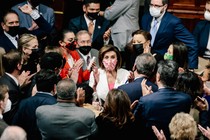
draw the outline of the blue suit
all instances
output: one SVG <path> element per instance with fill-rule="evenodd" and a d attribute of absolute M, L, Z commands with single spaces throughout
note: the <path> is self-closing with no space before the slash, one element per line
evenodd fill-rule
<path fill-rule="evenodd" d="M 129 97 L 131 101 L 131 103 L 135 101 L 135 100 L 139 100 L 140 97 L 142 97 L 142 89 L 141 84 L 142 80 L 146 77 L 140 77 L 142 78 L 138 78 L 133 81 L 133 82 L 119 86 L 118 89 L 120 89 L 126 92 Z M 148 80 L 147 80 L 146 84 L 149 86 L 152 86 L 152 91 L 155 92 L 159 89 L 158 88 L 157 85 L 156 85 Z"/>
<path fill-rule="evenodd" d="M 210 28 L 210 22 L 205 20 L 198 22 L 197 26 L 196 24 L 194 31 L 193 29 L 193 34 L 198 43 L 199 53 L 200 56 L 204 56 L 203 55 L 206 49 L 208 41 Z"/>
<path fill-rule="evenodd" d="M 170 134 L 168 126 L 173 116 L 177 113 L 182 112 L 189 113 L 191 105 L 191 97 L 187 94 L 182 92 L 176 91 L 172 88 L 162 88 L 158 90 L 158 91 L 140 98 L 136 109 L 134 111 L 135 118 L 136 118 L 139 123 L 140 121 L 140 125 L 142 125 L 144 132 L 144 138 L 141 140 L 153 140 L 157 139 L 153 132 L 151 128 L 153 124 L 154 125 L 159 129 L 163 130 L 167 140 L 170 140 Z"/>
<path fill-rule="evenodd" d="M 20 104 L 17 112 L 14 117 L 12 124 L 15 125 L 17 125 L 23 128 L 27 133 L 27 139 L 34 140 L 41 140 L 41 135 L 36 124 L 36 117 L 35 112 L 38 107 L 44 105 L 51 105 L 57 103 L 56 98 L 48 94 L 52 94 L 50 93 L 45 93 L 39 92 L 34 95 L 36 96 L 33 96 L 24 100 L 22 100 Z"/>
<path fill-rule="evenodd" d="M 25 1 L 16 5 L 11 8 L 12 9 L 17 12 L 19 17 L 20 23 L 20 27 L 24 27 L 28 29 L 29 28 L 32 26 L 32 22 L 33 20 L 30 15 L 24 13 L 20 10 L 19 9 L 19 5 L 20 7 L 26 4 L 28 4 L 27 1 Z M 40 14 L 41 15 L 42 15 L 44 19 L 48 22 L 51 27 L 53 27 L 55 23 L 55 19 L 54 10 L 51 8 L 45 5 L 41 4 L 39 4 L 39 8 L 38 10 Z M 35 30 L 34 31 L 36 35 L 39 35 L 43 33 L 43 29 L 39 28 Z"/>
<path fill-rule="evenodd" d="M 92 41 L 92 47 L 98 50 L 104 45 L 103 34 L 104 36 L 105 31 L 109 29 L 110 26 L 110 22 L 102 17 L 98 17 L 96 20 L 93 36 Z M 84 15 L 81 15 L 81 16 L 74 18 L 70 20 L 68 28 L 74 32 L 76 34 L 78 31 L 83 30 L 87 30 L 88 32 L 88 26 L 84 17 Z"/>
<path fill-rule="evenodd" d="M 153 51 L 158 53 L 162 55 L 166 52 L 170 44 L 177 40 L 181 42 L 185 43 L 188 48 L 188 58 L 189 68 L 197 68 L 198 66 L 198 51 L 197 42 L 192 34 L 185 28 L 180 19 L 167 12 L 163 15 L 163 16 L 158 30 L 155 38 L 153 47 L 152 48 Z M 150 31 L 151 25 L 153 18 L 149 13 L 146 13 L 142 18 L 142 20 L 141 25 L 143 30 Z"/>

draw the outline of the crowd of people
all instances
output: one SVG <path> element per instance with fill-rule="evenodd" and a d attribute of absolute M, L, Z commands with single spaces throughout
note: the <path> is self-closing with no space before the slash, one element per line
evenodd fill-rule
<path fill-rule="evenodd" d="M 201 74 L 194 71 L 198 66 L 198 57 L 209 59 L 210 42 L 209 38 L 210 20 L 210 0 L 206 0 L 204 16 L 205 20 L 198 23 L 192 33 L 182 24 L 181 20 L 167 11 L 169 0 L 145 0 L 149 5 L 140 19 L 139 14 L 140 0 L 110 0 L 108 5 L 99 0 L 80 0 L 83 12 L 76 16 L 72 16 L 62 30 L 56 30 L 54 10 L 40 0 L 26 0 L 11 6 L 8 10 L 1 13 L 0 54 L 0 140 L 18 139 L 23 140 L 36 140 L 59 139 L 65 140 L 74 139 L 84 139 L 96 140 L 119 139 L 126 140 L 138 137 L 143 140 L 181 140 L 210 139 L 210 88 L 209 84 L 210 78 L 210 63 L 206 63 Z"/>

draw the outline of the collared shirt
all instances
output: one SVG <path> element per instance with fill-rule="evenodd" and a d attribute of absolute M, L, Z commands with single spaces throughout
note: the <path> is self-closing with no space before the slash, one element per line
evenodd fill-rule
<path fill-rule="evenodd" d="M 85 20 L 87 24 L 87 27 L 91 21 L 92 22 L 91 20 L 87 18 L 85 14 L 84 15 Z M 95 26 L 96 20 L 93 20 L 94 26 L 94 30 L 95 28 Z M 93 36 L 94 35 L 91 35 L 91 40 Z"/>
<path fill-rule="evenodd" d="M 17 85 L 18 86 L 19 86 L 19 82 L 18 82 L 17 78 L 10 74 L 6 72 L 5 73 L 14 80 Z"/>
<path fill-rule="evenodd" d="M 91 55 L 90 51 L 87 55 L 83 55 L 80 51 L 78 51 L 81 55 L 85 61 L 86 65 L 87 63 L 87 57 L 89 56 L 91 59 Z"/>
<path fill-rule="evenodd" d="M 46 94 L 52 96 L 54 96 L 52 94 L 48 92 L 38 91 L 37 92 L 37 93 Z"/>
<path fill-rule="evenodd" d="M 3 119 L 3 115 L 1 113 L 0 115 L 0 119 Z"/>
<path fill-rule="evenodd" d="M 153 17 L 153 19 L 151 23 L 151 27 L 155 26 L 154 25 L 154 21 L 157 20 L 158 21 L 157 26 L 157 31 L 158 31 L 161 21 L 165 13 L 165 10 L 162 15 L 159 17 L 155 19 L 155 17 Z"/>
<path fill-rule="evenodd" d="M 18 39 L 18 35 L 17 35 L 14 37 L 9 34 L 8 33 L 4 31 L 5 36 L 6 35 L 16 48 L 18 48 L 17 38 L 16 40 L 17 37 Z"/>

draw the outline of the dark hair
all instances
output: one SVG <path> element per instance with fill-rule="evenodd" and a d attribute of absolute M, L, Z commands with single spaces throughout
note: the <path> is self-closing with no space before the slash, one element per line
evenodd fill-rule
<path fill-rule="evenodd" d="M 21 64 L 22 59 L 21 54 L 22 53 L 17 50 L 10 50 L 10 51 L 3 55 L 2 60 L 2 62 L 5 72 L 12 73 L 16 68 L 17 70 L 17 65 L 20 64 Z"/>
<path fill-rule="evenodd" d="M 130 107 L 131 103 L 129 98 L 127 94 L 123 91 L 119 89 L 111 89 L 107 95 L 104 105 L 104 109 L 99 115 L 103 117 L 101 118 L 106 118 L 108 119 L 115 124 L 116 127 L 121 128 L 129 121 L 134 121 L 134 116 L 132 112 Z"/>
<path fill-rule="evenodd" d="M 193 101 L 194 101 L 197 96 L 202 96 L 202 92 L 203 84 L 201 78 L 195 73 L 191 71 L 186 71 L 182 73 L 179 73 L 179 75 L 177 81 L 175 85 L 176 90 L 182 91 L 190 95 L 191 96 Z"/>
<path fill-rule="evenodd" d="M 150 33 L 150 32 L 142 30 L 136 30 L 136 31 L 132 33 L 132 37 L 135 35 L 142 34 L 140 35 L 144 35 L 143 36 L 146 40 L 146 41 L 150 40 L 151 42 L 152 37 Z"/>
<path fill-rule="evenodd" d="M 3 14 L 0 21 L 4 22 L 5 24 L 6 22 L 6 16 L 9 14 L 16 14 L 18 18 L 19 18 L 19 17 L 16 11 L 15 11 L 11 9 L 8 10 L 3 12 Z"/>
<path fill-rule="evenodd" d="M 57 97 L 58 99 L 67 100 L 71 100 L 75 99 L 76 95 L 76 85 L 74 81 L 71 79 L 67 78 L 65 79 L 64 79 L 58 82 L 57 86 L 56 90 L 57 88 Z"/>
<path fill-rule="evenodd" d="M 57 84 L 58 80 L 58 78 L 56 74 L 55 75 L 55 71 L 48 69 L 42 69 L 35 75 L 35 79 L 38 92 L 39 91 L 47 92 L 51 92 L 54 88 L 54 85 Z"/>
<path fill-rule="evenodd" d="M 82 2 L 84 3 L 82 4 L 87 6 L 92 3 L 100 4 L 100 0 L 85 0 Z"/>
<path fill-rule="evenodd" d="M 66 33 L 75 33 L 73 31 L 66 28 L 61 30 L 60 30 L 55 38 L 54 43 L 54 45 L 60 46 L 59 41 L 63 41 L 65 37 Z"/>
<path fill-rule="evenodd" d="M 158 65 L 157 73 L 161 74 L 160 75 L 160 80 L 163 85 L 167 87 L 174 87 L 174 85 L 177 79 L 178 75 L 178 65 L 175 61 L 171 60 L 163 60 L 159 62 Z"/>
<path fill-rule="evenodd" d="M 56 52 L 48 52 L 50 53 L 46 53 L 41 57 L 40 64 L 41 69 L 48 69 L 55 70 L 57 67 L 58 69 L 62 67 L 64 63 L 62 62 L 64 61 L 62 55 Z"/>
<path fill-rule="evenodd" d="M 6 95 L 7 92 L 8 94 L 9 90 L 9 89 L 7 85 L 1 84 L 0 87 L 0 101 L 3 101 L 5 99 Z"/>
<path fill-rule="evenodd" d="M 122 60 L 120 52 L 118 48 L 110 44 L 108 45 L 104 45 L 99 51 L 98 60 L 99 58 L 99 65 L 103 70 L 105 68 L 102 62 L 104 57 L 107 52 L 114 51 L 116 53 L 117 57 L 117 62 L 116 69 L 121 68 L 122 62 Z"/>
<path fill-rule="evenodd" d="M 184 43 L 180 42 L 174 42 L 176 43 L 172 43 L 173 47 L 173 60 L 177 62 L 180 68 L 181 67 L 185 69 L 187 69 L 188 65 L 188 51 L 187 47 Z"/>
<path fill-rule="evenodd" d="M 79 87 L 83 88 L 84 91 L 85 89 L 85 99 L 84 103 L 88 103 L 92 104 L 93 93 L 94 91 L 92 87 L 91 87 L 86 83 L 80 83 L 82 84 L 78 84 L 77 87 L 78 89 Z"/>

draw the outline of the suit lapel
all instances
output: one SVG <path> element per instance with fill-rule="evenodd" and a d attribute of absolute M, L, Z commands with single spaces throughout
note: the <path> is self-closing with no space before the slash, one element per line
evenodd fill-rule
<path fill-rule="evenodd" d="M 93 36 L 93 40 L 95 40 L 99 33 L 101 28 L 101 26 L 100 22 L 101 24 L 100 20 L 96 20 L 94 32 Z"/>
<path fill-rule="evenodd" d="M 88 26 L 85 20 L 84 15 L 83 14 L 80 19 L 81 29 L 83 29 L 88 31 Z"/>

